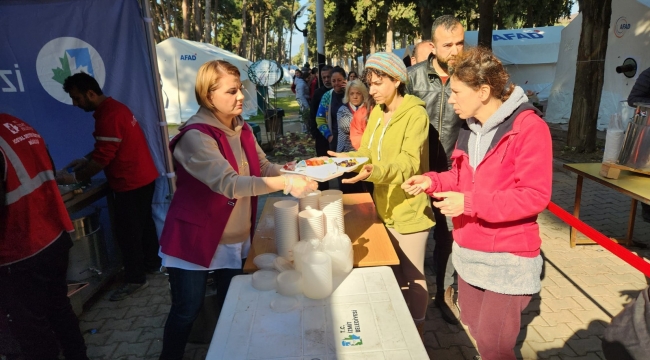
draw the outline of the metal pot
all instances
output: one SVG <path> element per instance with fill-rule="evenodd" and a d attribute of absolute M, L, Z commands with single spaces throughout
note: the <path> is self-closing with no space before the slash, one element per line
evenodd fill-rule
<path fill-rule="evenodd" d="M 650 104 L 646 104 L 638 103 L 633 120 L 628 125 L 622 147 L 617 162 L 618 164 L 645 171 L 650 171 Z"/>
<path fill-rule="evenodd" d="M 82 281 L 96 274 L 100 275 L 107 265 L 107 257 L 106 244 L 104 240 L 103 231 L 100 224 L 100 209 L 96 208 L 86 215 L 82 215 L 72 220 L 75 231 L 71 235 L 73 242 L 73 246 L 70 250 L 69 255 L 69 261 L 67 275 L 68 280 Z"/>

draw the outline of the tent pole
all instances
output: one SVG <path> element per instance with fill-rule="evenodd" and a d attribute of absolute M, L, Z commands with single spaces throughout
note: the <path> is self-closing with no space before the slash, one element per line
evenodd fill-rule
<path fill-rule="evenodd" d="M 147 37 L 147 41 L 149 48 L 149 58 L 152 71 L 152 75 L 155 82 L 155 89 L 160 123 L 159 121 L 160 133 L 164 147 L 164 152 L 166 176 L 173 173 L 173 167 L 171 155 L 169 149 L 169 136 L 166 118 L 164 110 L 162 93 L 160 84 L 161 82 L 157 61 L 155 45 L 153 35 L 153 24 L 152 17 L 149 6 L 149 0 L 139 0 L 141 7 L 144 11 L 145 22 L 149 23 L 145 25 Z M 170 191 L 169 200 L 176 190 L 175 179 L 168 177 L 169 191 Z"/>

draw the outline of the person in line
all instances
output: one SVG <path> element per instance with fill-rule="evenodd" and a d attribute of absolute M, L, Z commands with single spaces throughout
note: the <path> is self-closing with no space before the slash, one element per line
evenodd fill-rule
<path fill-rule="evenodd" d="M 331 79 L 331 75 L 332 67 L 328 65 L 324 65 L 320 71 L 321 80 L 324 86 L 316 89 L 311 99 L 310 107 L 309 130 L 315 142 L 315 148 L 317 156 L 326 156 L 329 149 L 329 143 L 327 140 L 319 130 L 316 121 L 316 117 L 323 95 L 332 88 Z M 318 190 L 329 190 L 329 182 L 318 182 Z"/>
<path fill-rule="evenodd" d="M 442 173 L 430 172 L 407 179 L 401 187 L 411 195 L 419 195 L 424 192 L 435 199 L 434 205 L 445 215 L 453 217 L 454 237 L 452 260 L 458 275 L 460 317 L 476 341 L 479 354 L 483 360 L 502 360 L 515 359 L 514 347 L 520 330 L 521 314 L 535 294 L 541 290 L 541 275 L 543 260 L 540 254 L 541 241 L 537 218 L 550 202 L 552 187 L 552 145 L 550 132 L 538 109 L 529 104 L 523 89 L 508 83 L 509 76 L 501 63 L 489 49 L 473 48 L 459 54 L 454 65 L 451 83 L 452 94 L 449 100 L 455 111 L 466 123 L 460 131 L 456 147 L 452 155 L 453 163 L 451 170 Z"/>
<path fill-rule="evenodd" d="M 162 352 L 159 359 L 182 359 L 192 326 L 202 306 L 209 274 L 212 270 L 217 289 L 217 306 L 222 307 L 232 277 L 240 274 L 251 245 L 257 211 L 257 196 L 281 190 L 296 197 L 304 196 L 317 188 L 316 182 L 301 175 L 279 175 L 283 166 L 270 163 L 256 141 L 250 127 L 241 116 L 244 98 L 239 69 L 224 60 L 213 60 L 202 65 L 197 73 L 195 95 L 200 107 L 197 113 L 179 128 L 180 132 L 170 141 L 177 177 L 177 188 L 168 212 L 160 240 L 162 261 L 169 274 L 172 304 L 164 329 Z"/>
<path fill-rule="evenodd" d="M 309 83 L 309 100 L 311 105 L 311 100 L 312 100 L 318 87 L 318 79 L 319 81 L 318 72 L 318 68 L 312 68 L 311 71 L 311 77 Z"/>
<path fill-rule="evenodd" d="M 347 82 L 348 81 L 353 81 L 357 79 L 358 79 L 358 74 L 354 71 L 350 71 L 348 74 Z"/>
<path fill-rule="evenodd" d="M 306 133 L 308 128 L 309 110 L 309 87 L 307 83 L 309 80 L 309 69 L 303 69 L 303 71 L 300 71 L 301 76 L 297 76 L 294 82 L 296 85 L 296 99 L 299 105 L 299 109 L 302 122 L 302 131 Z"/>
<path fill-rule="evenodd" d="M 374 108 L 376 104 L 372 96 L 368 96 L 363 106 L 358 109 L 353 115 L 350 126 L 350 141 L 355 151 L 361 147 L 361 140 L 366 128 L 370 111 Z"/>
<path fill-rule="evenodd" d="M 68 288 L 66 279 L 70 249 L 73 245 L 70 234 L 74 229 L 56 183 L 54 166 L 44 140 L 28 123 L 6 113 L 0 113 L 0 194 L 0 309 L 6 314 L 10 330 L 20 346 L 23 358 L 27 360 L 58 360 L 60 345 L 67 360 L 87 359 L 85 342 L 80 330 L 78 321 L 67 296 Z"/>
<path fill-rule="evenodd" d="M 414 46 L 413 54 L 411 57 L 411 66 L 415 65 L 422 62 L 427 61 L 432 54 L 434 45 L 432 41 L 428 40 L 424 40 Z"/>
<path fill-rule="evenodd" d="M 330 150 L 336 151 L 338 140 L 338 110 L 343 104 L 343 98 L 345 94 L 346 78 L 345 70 L 337 66 L 331 70 L 331 79 L 332 89 L 324 94 L 319 105 L 316 117 L 316 122 L 318 129 L 323 136 L 328 141 Z"/>
<path fill-rule="evenodd" d="M 370 113 L 366 130 L 359 150 L 345 153 L 337 153 L 330 151 L 329 154 L 336 157 L 368 157 L 369 161 L 360 167 L 359 174 L 353 178 L 343 180 L 344 183 L 353 183 L 363 180 L 374 183 L 373 197 L 379 217 L 383 221 L 400 260 L 400 264 L 393 269 L 403 292 L 411 314 L 418 329 L 422 332 L 429 298 L 424 271 L 424 257 L 429 230 L 435 225 L 429 199 L 423 194 L 412 196 L 403 191 L 400 186 L 405 180 L 414 175 L 424 173 L 428 168 L 428 119 L 423 101 L 414 96 L 405 94 L 405 83 L 407 79 L 406 67 L 401 59 L 393 53 L 377 52 L 366 61 L 364 77 L 369 85 L 369 93 L 375 100 L 377 104 Z"/>
<path fill-rule="evenodd" d="M 650 104 L 650 68 L 648 68 L 642 72 L 637 79 L 628 97 L 627 101 L 629 106 L 636 108 L 636 103 L 641 103 Z M 650 222 L 650 205 L 641 203 L 642 211 L 642 217 L 645 222 Z"/>
<path fill-rule="evenodd" d="M 409 68 L 409 80 L 407 88 L 407 93 L 417 96 L 425 102 L 430 123 L 429 134 L 429 168 L 433 171 L 447 171 L 451 165 L 451 155 L 457 140 L 462 121 L 447 101 L 451 95 L 451 83 L 449 79 L 449 66 L 454 64 L 456 56 L 462 53 L 464 46 L 464 29 L 458 19 L 449 15 L 444 15 L 434 20 L 432 27 L 433 38 L 431 51 L 434 56 L 429 56 L 427 61 L 421 62 Z M 434 266 L 436 274 L 436 293 L 434 303 L 440 310 L 444 320 L 451 324 L 458 324 L 458 309 L 454 301 L 454 268 L 449 259 L 452 249 L 453 238 L 450 231 L 451 225 L 448 220 L 438 209 L 433 207 L 436 223 L 433 236 L 435 240 L 434 255 Z"/>
<path fill-rule="evenodd" d="M 298 69 L 296 69 L 292 78 L 292 83 L 290 87 L 290 89 L 292 92 L 292 93 L 296 94 L 296 79 L 298 78 L 302 78 L 302 71 Z"/>
<path fill-rule="evenodd" d="M 356 150 L 352 145 L 350 137 L 350 130 L 351 124 L 354 114 L 359 111 L 363 111 L 367 112 L 365 108 L 365 102 L 369 96 L 367 87 L 359 80 L 354 80 L 347 83 L 344 94 L 343 104 L 339 109 L 337 114 L 338 128 L 338 135 L 337 152 L 347 152 Z M 358 193 L 365 192 L 363 182 L 358 182 L 354 184 L 350 184 L 342 183 L 342 179 L 351 178 L 355 176 L 354 172 L 349 172 L 336 179 L 339 181 L 339 189 L 344 193 Z"/>
<path fill-rule="evenodd" d="M 119 301 L 149 286 L 145 274 L 160 272 L 160 259 L 158 255 L 158 239 L 152 215 L 152 203 L 155 187 L 155 181 L 159 174 L 154 163 L 143 132 L 137 120 L 127 106 L 104 94 L 96 80 L 86 73 L 77 73 L 64 80 L 64 91 L 70 95 L 74 105 L 87 112 L 94 112 L 95 130 L 93 134 L 95 141 L 94 149 L 84 157 L 71 162 L 64 169 L 72 167 L 75 172 L 69 173 L 64 170 L 57 172 L 57 183 L 62 184 L 69 184 L 88 180 L 103 169 L 109 186 L 114 193 L 115 225 L 115 237 L 122 254 L 124 263 L 124 282 L 110 297 L 110 301 Z"/>

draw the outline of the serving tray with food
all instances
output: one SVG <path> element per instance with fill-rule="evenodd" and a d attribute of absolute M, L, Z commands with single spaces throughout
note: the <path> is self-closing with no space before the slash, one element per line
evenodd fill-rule
<path fill-rule="evenodd" d="M 322 182 L 328 181 L 342 175 L 343 173 L 353 171 L 361 165 L 368 161 L 368 157 L 350 157 L 340 158 L 318 157 L 300 161 L 294 165 L 296 166 L 287 164 L 281 171 L 287 173 L 301 174 L 309 177 L 317 181 Z"/>

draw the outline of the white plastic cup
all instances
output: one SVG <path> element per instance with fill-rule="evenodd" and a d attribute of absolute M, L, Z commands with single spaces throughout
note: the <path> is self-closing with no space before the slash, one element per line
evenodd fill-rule
<path fill-rule="evenodd" d="M 299 236 L 300 240 L 317 239 L 322 239 L 325 234 L 324 216 L 322 211 L 313 209 L 307 209 L 299 213 Z"/>
<path fill-rule="evenodd" d="M 325 190 L 321 192 L 321 196 L 333 196 L 331 195 L 342 197 L 343 193 L 341 190 Z"/>
<path fill-rule="evenodd" d="M 293 296 L 298 295 L 302 293 L 302 277 L 301 273 L 295 270 L 288 270 L 281 273 L 277 276 L 277 289 L 278 293 L 284 296 Z"/>
<path fill-rule="evenodd" d="M 274 203 L 274 238 L 278 255 L 293 261 L 292 248 L 299 241 L 298 223 L 298 213 L 299 205 L 297 201 L 289 200 L 285 200 Z"/>
<path fill-rule="evenodd" d="M 332 266 L 330 256 L 323 252 L 317 251 L 312 251 L 303 258 L 302 275 L 302 287 L 305 296 L 312 299 L 322 299 L 328 297 L 332 292 L 333 285 L 332 282 Z"/>
<path fill-rule="evenodd" d="M 344 211 L 342 197 L 335 195 L 327 195 L 325 196 L 321 196 L 319 205 L 321 210 L 324 213 L 326 229 L 326 234 L 331 232 L 333 229 L 333 223 L 336 219 L 340 232 L 345 233 L 344 215 Z"/>
<path fill-rule="evenodd" d="M 304 197 L 299 199 L 299 210 L 302 211 L 308 209 L 314 209 L 318 210 L 319 208 L 319 199 L 321 195 L 321 191 L 319 190 L 315 190 Z"/>
<path fill-rule="evenodd" d="M 317 250 L 320 246 L 320 239 L 309 239 L 305 240 L 301 240 L 293 247 L 294 261 L 294 267 L 296 271 L 302 272 L 302 266 L 305 256 L 309 253 Z"/>

